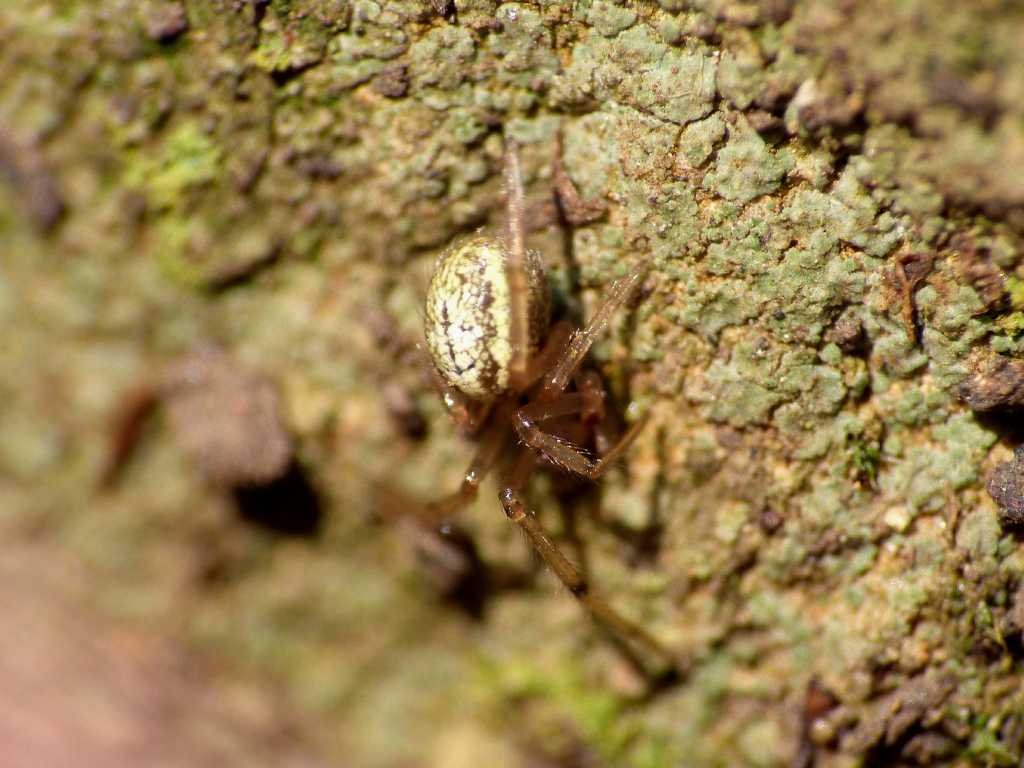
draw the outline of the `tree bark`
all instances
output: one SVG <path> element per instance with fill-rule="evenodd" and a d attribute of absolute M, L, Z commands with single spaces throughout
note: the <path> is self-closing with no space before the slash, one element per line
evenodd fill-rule
<path fill-rule="evenodd" d="M 1019 764 L 1024 754 L 1021 673 L 1024 555 L 1016 528 L 1024 482 L 1011 455 L 1020 438 L 1024 312 L 1024 11 L 1015 3 L 680 0 L 509 3 L 348 0 L 12 1 L 0 11 L 0 315 L 6 323 L 0 370 L 0 498 L 12 551 L 43 535 L 62 556 L 88 562 L 88 589 L 105 611 L 146 623 L 254 677 L 283 684 L 344 765 L 688 765 Z M 651 264 L 644 295 L 593 353 L 626 417 L 650 419 L 624 463 L 593 488 L 566 492 L 557 478 L 536 484 L 534 504 L 613 603 L 691 661 L 689 679 L 653 697 L 549 576 L 503 579 L 534 565 L 490 489 L 466 514 L 468 560 L 491 575 L 481 620 L 464 616 L 439 597 L 414 555 L 426 534 L 400 522 L 411 508 L 454 491 L 473 450 L 449 424 L 418 353 L 421 300 L 432 260 L 454 240 L 481 227 L 500 228 L 502 139 L 521 144 L 529 204 L 558 303 L 575 320 L 589 317 L 607 284 L 641 261 Z M 132 433 L 134 448 L 111 488 L 94 490 L 110 450 L 112 415 L 138 382 L 210 339 L 276 386 L 297 454 L 286 481 L 267 495 L 217 486 L 175 446 L 193 436 L 157 417 Z M 603 202 L 605 215 L 571 227 L 552 216 L 553 158 L 556 147 L 583 200 Z M 296 502 L 317 525 L 283 525 Z"/>

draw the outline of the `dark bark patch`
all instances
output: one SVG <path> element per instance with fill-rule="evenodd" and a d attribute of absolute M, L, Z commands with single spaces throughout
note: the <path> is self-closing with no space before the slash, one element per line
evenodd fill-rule
<path fill-rule="evenodd" d="M 975 412 L 984 412 L 1019 409 L 1024 405 L 1024 361 L 997 356 L 993 356 L 981 362 L 975 373 L 970 376 L 960 385 L 958 393 L 961 400 Z"/>
<path fill-rule="evenodd" d="M 46 234 L 52 231 L 62 219 L 66 211 L 65 199 L 53 174 L 37 148 L 20 142 L 15 136 L 0 126 L 0 181 L 7 180 L 14 190 L 24 210 L 38 232 Z"/>
<path fill-rule="evenodd" d="M 1009 304 L 1003 271 L 992 260 L 990 251 L 987 247 L 981 246 L 969 235 L 961 235 L 953 238 L 952 247 L 959 255 L 959 270 L 963 279 L 973 287 L 981 299 L 987 311 L 996 311 L 1006 309 Z"/>
<path fill-rule="evenodd" d="M 861 354 L 866 351 L 867 341 L 862 321 L 858 314 L 852 309 L 843 312 L 836 320 L 832 327 L 826 333 L 826 339 L 835 343 L 845 354 Z"/>
<path fill-rule="evenodd" d="M 162 2 L 147 7 L 144 14 L 143 23 L 147 36 L 152 40 L 159 43 L 168 43 L 185 33 L 190 27 L 184 6 L 178 2 Z"/>
<path fill-rule="evenodd" d="M 873 757 L 881 758 L 883 753 L 897 746 L 906 734 L 930 712 L 937 710 L 955 689 L 956 680 L 948 673 L 931 673 L 925 672 L 912 679 L 874 703 L 870 711 L 842 740 L 841 747 L 843 751 L 852 754 L 869 754 Z M 868 764 L 885 764 L 883 760 L 870 760 Z"/>
<path fill-rule="evenodd" d="M 387 98 L 396 99 L 406 95 L 409 85 L 408 69 L 405 65 L 398 64 L 385 67 L 373 81 L 372 87 L 375 92 Z"/>
<path fill-rule="evenodd" d="M 1024 523 L 1024 446 L 1018 446 L 1015 450 L 1012 461 L 999 463 L 991 472 L 987 480 L 987 488 L 990 495 L 1001 508 L 1001 518 L 1004 524 L 1019 526 Z M 1020 615 L 1024 618 L 1024 610 Z"/>
<path fill-rule="evenodd" d="M 896 259 L 895 277 L 900 289 L 901 299 L 900 315 L 909 336 L 917 342 L 920 337 L 920 328 L 918 315 L 914 298 L 914 294 L 921 283 L 930 273 L 933 266 L 934 258 L 932 254 L 919 252 L 911 252 L 899 255 Z"/>

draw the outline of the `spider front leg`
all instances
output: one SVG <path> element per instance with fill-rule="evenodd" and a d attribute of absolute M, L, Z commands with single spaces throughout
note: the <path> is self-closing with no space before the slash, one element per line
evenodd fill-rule
<path fill-rule="evenodd" d="M 459 490 L 427 506 L 428 522 L 435 525 L 441 525 L 474 500 L 478 493 L 480 484 L 496 463 L 506 442 L 506 423 L 501 419 L 495 419 L 486 430 L 474 458 L 464 474 Z"/>
<path fill-rule="evenodd" d="M 419 350 L 425 370 L 429 371 L 431 382 L 443 402 L 448 413 L 459 428 L 467 435 L 474 435 L 482 428 L 487 421 L 491 411 L 491 404 L 486 402 L 482 403 L 473 400 L 464 395 L 455 388 L 446 383 L 421 347 Z"/>
<path fill-rule="evenodd" d="M 515 472 L 512 480 L 501 490 L 500 499 L 506 516 L 520 527 L 538 554 L 570 592 L 593 616 L 632 663 L 651 680 L 669 681 L 683 675 L 686 665 L 643 628 L 623 616 L 593 590 L 589 581 L 580 570 L 567 559 L 545 530 L 532 511 L 527 509 L 517 486 L 527 473 Z"/>
<path fill-rule="evenodd" d="M 532 402 L 518 409 L 515 416 L 515 426 L 517 434 L 522 442 L 555 464 L 583 477 L 593 480 L 598 479 L 611 465 L 615 463 L 636 437 L 644 425 L 644 420 L 635 423 L 622 438 L 595 462 L 579 448 L 557 436 L 543 431 L 538 424 L 543 421 L 585 412 L 589 406 L 589 394 L 575 392 L 561 395 L 554 400 Z"/>
<path fill-rule="evenodd" d="M 607 209 L 604 203 L 596 200 L 583 200 L 580 195 L 574 183 L 564 167 L 562 133 L 560 128 L 555 135 L 555 150 L 553 164 L 553 180 L 555 188 L 557 204 L 567 222 L 573 226 L 581 226 L 598 220 L 605 214 Z"/>
<path fill-rule="evenodd" d="M 633 269 L 623 277 L 613 282 L 607 289 L 607 296 L 585 328 L 575 333 L 572 337 L 563 354 L 544 377 L 544 383 L 537 399 L 544 400 L 553 399 L 563 392 L 569 381 L 578 369 L 587 353 L 597 337 L 609 323 L 615 311 L 625 303 L 639 287 L 647 272 L 648 264 L 641 264 Z"/>
<path fill-rule="evenodd" d="M 474 541 L 454 520 L 457 514 L 477 497 L 480 484 L 496 463 L 508 439 L 507 418 L 492 420 L 484 429 L 478 449 L 462 480 L 458 490 L 439 500 L 425 505 L 413 502 L 383 483 L 378 483 L 375 491 L 377 512 L 382 518 L 391 520 L 402 534 L 410 540 L 438 591 L 446 600 L 459 605 L 475 618 L 481 618 L 489 591 L 496 586 L 492 569 L 481 559 Z M 514 583 L 506 574 L 504 582 Z"/>
<path fill-rule="evenodd" d="M 617 442 L 622 433 L 620 419 L 605 406 L 607 396 L 601 377 L 595 371 L 585 370 L 577 373 L 574 377 L 576 391 L 582 393 L 584 400 L 584 407 L 580 415 L 583 424 L 593 430 L 595 447 L 598 455 L 605 456 Z"/>
<path fill-rule="evenodd" d="M 518 147 L 514 140 L 508 138 L 505 155 L 505 177 L 507 204 L 507 242 L 506 273 L 508 296 L 509 345 L 511 352 L 508 364 L 509 388 L 514 391 L 522 391 L 526 386 L 529 375 L 530 341 L 530 292 L 526 271 L 525 218 L 524 196 Z"/>
<path fill-rule="evenodd" d="M 607 297 L 586 327 L 572 336 L 560 357 L 552 363 L 550 370 L 542 376 L 543 384 L 533 401 L 517 410 L 513 421 L 520 440 L 558 465 L 589 479 L 597 479 L 616 461 L 635 438 L 645 422 L 639 421 L 614 445 L 595 462 L 578 448 L 558 437 L 544 432 L 537 424 L 545 420 L 582 413 L 592 415 L 602 406 L 603 390 L 593 375 L 581 374 L 578 378 L 585 384 L 579 392 L 567 394 L 563 391 L 577 371 L 590 347 L 609 322 L 616 309 L 626 302 L 640 284 L 647 270 L 646 265 L 641 265 L 610 285 Z"/>

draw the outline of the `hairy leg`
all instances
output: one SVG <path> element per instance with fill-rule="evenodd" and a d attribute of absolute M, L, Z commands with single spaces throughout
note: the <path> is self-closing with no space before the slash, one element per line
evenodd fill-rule
<path fill-rule="evenodd" d="M 588 393 L 575 392 L 561 395 L 556 399 L 544 401 L 539 400 L 523 406 L 516 411 L 514 424 L 520 440 L 528 447 L 540 453 L 550 461 L 567 470 L 589 479 L 596 480 L 613 464 L 617 461 L 637 436 L 645 424 L 642 420 L 633 425 L 621 438 L 596 460 L 579 447 L 555 435 L 543 431 L 539 425 L 543 421 L 584 412 L 590 406 Z"/>
<path fill-rule="evenodd" d="M 442 524 L 474 500 L 478 493 L 480 484 L 496 463 L 506 442 L 507 432 L 507 423 L 502 419 L 495 419 L 484 433 L 474 458 L 464 474 L 460 487 L 457 491 L 427 506 L 428 521 L 434 524 Z"/>
<path fill-rule="evenodd" d="M 418 351 L 423 368 L 429 372 L 431 382 L 456 425 L 466 434 L 471 435 L 476 434 L 486 423 L 491 412 L 491 403 L 480 403 L 468 397 L 446 383 L 423 348 L 418 346 Z"/>
<path fill-rule="evenodd" d="M 555 152 L 553 162 L 553 179 L 556 195 L 557 204 L 566 222 L 573 226 L 581 226 L 600 219 L 606 213 L 606 207 L 603 202 L 594 200 L 583 200 L 580 196 L 577 188 L 565 169 L 562 156 L 562 134 L 560 129 L 556 132 L 555 143 Z"/>
<path fill-rule="evenodd" d="M 582 423 L 593 432 L 595 448 L 599 456 L 605 456 L 616 446 L 622 435 L 622 422 L 614 410 L 608 409 L 606 404 L 607 394 L 601 376 L 594 371 L 586 370 L 577 373 L 574 377 L 576 388 L 584 397 L 584 407 L 581 413 Z"/>
<path fill-rule="evenodd" d="M 439 522 L 430 506 L 407 496 L 384 480 L 373 483 L 373 507 L 375 518 L 388 524 L 415 554 L 420 571 L 441 598 L 462 608 L 466 613 L 475 618 L 482 617 L 486 601 L 494 585 L 492 569 L 482 560 L 474 540 L 465 529 L 451 519 L 454 510 L 448 510 L 448 519 Z"/>
<path fill-rule="evenodd" d="M 551 326 L 546 342 L 536 355 L 528 363 L 526 376 L 521 389 L 516 391 L 522 391 L 531 386 L 553 367 L 559 359 L 570 339 L 572 334 L 572 326 L 566 321 L 559 321 Z"/>
<path fill-rule="evenodd" d="M 543 378 L 543 386 L 538 399 L 545 400 L 553 399 L 563 392 L 572 376 L 576 373 L 586 354 L 598 336 L 609 323 L 615 311 L 624 304 L 638 288 L 647 272 L 647 264 L 642 264 L 611 284 L 606 290 L 606 298 L 589 322 L 584 328 L 573 335 L 563 354 Z"/>
<path fill-rule="evenodd" d="M 509 483 L 502 489 L 500 498 L 506 516 L 520 527 L 538 554 L 570 592 L 592 615 L 633 663 L 649 677 L 660 678 L 681 675 L 685 670 L 685 665 L 643 628 L 623 616 L 593 590 L 589 581 L 580 570 L 567 559 L 545 530 L 532 511 L 528 510 L 521 497 L 520 489 Z"/>
<path fill-rule="evenodd" d="M 112 421 L 110 432 L 111 437 L 108 453 L 97 485 L 102 489 L 110 488 L 116 481 L 121 471 L 126 465 L 139 442 L 147 419 L 158 405 L 160 394 L 158 387 L 154 382 L 147 382 L 137 386 L 133 391 L 123 398 Z"/>
<path fill-rule="evenodd" d="M 507 202 L 507 241 L 508 251 L 506 269 L 509 298 L 509 330 L 511 353 L 509 364 L 509 386 L 514 392 L 524 389 L 528 374 L 530 345 L 529 314 L 529 290 L 526 272 L 525 222 L 524 199 L 518 145 L 513 139 L 507 139 L 505 157 L 505 179 Z"/>
<path fill-rule="evenodd" d="M 507 438 L 507 420 L 493 420 L 485 430 L 475 456 L 466 471 L 459 489 L 446 497 L 426 505 L 412 501 L 382 482 L 374 484 L 375 509 L 378 516 L 391 522 L 403 537 L 407 539 L 424 564 L 428 576 L 440 594 L 447 600 L 462 606 L 472 617 L 481 618 L 488 592 L 493 585 L 490 570 L 480 557 L 473 540 L 454 520 L 455 516 L 477 497 L 480 483 L 498 460 Z"/>

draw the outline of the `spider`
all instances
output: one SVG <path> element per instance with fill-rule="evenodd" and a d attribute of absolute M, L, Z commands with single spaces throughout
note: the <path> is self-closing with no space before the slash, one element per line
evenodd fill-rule
<path fill-rule="evenodd" d="M 614 444 L 604 424 L 604 387 L 597 372 L 580 369 L 587 351 L 615 313 L 635 292 L 646 274 L 646 266 L 636 267 L 606 288 L 604 301 L 586 326 L 574 332 L 565 320 L 550 325 L 550 301 L 547 281 L 540 255 L 525 246 L 524 200 L 518 146 L 507 139 L 504 162 L 507 203 L 507 231 L 504 237 L 476 236 L 451 247 L 440 257 L 426 292 L 425 335 L 438 386 L 448 410 L 465 431 L 479 435 L 480 444 L 458 491 L 429 506 L 430 519 L 442 525 L 477 496 L 481 481 L 497 465 L 501 465 L 499 500 L 508 519 L 517 524 L 546 565 L 641 669 L 652 669 L 640 659 L 657 659 L 662 672 L 678 670 L 678 660 L 641 626 L 626 618 L 595 592 L 587 578 L 564 554 L 523 500 L 523 488 L 541 459 L 581 477 L 596 481 L 623 454 L 644 424 L 640 421 Z M 599 455 L 595 458 L 564 435 L 566 431 L 576 437 L 591 429 Z M 556 159 L 556 182 L 568 179 Z M 573 187 L 568 194 L 569 206 L 579 202 Z"/>

